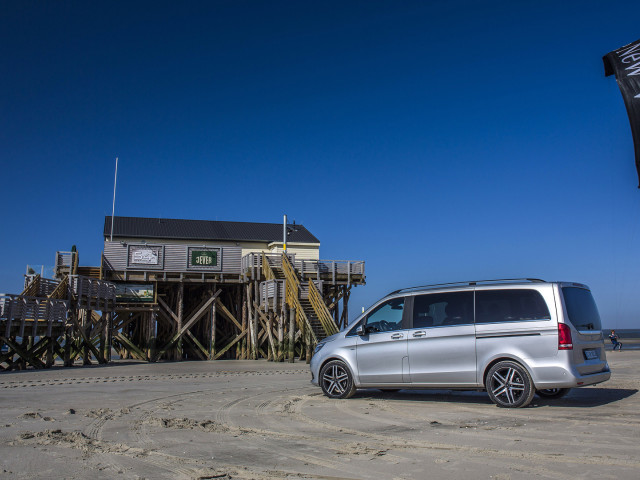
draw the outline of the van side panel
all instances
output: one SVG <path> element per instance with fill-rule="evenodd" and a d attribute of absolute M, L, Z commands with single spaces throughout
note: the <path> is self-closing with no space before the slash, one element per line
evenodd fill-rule
<path fill-rule="evenodd" d="M 548 310 L 547 319 L 521 319 L 513 321 L 505 320 L 505 317 L 497 313 L 495 318 L 491 317 L 491 312 L 482 312 L 478 310 L 482 307 L 476 300 L 476 346 L 478 377 L 478 384 L 484 384 L 483 376 L 489 364 L 500 358 L 510 358 L 520 362 L 528 369 L 535 383 L 536 379 L 536 368 L 540 366 L 557 364 L 558 351 L 557 346 L 558 337 L 557 322 L 557 315 L 553 290 L 551 285 L 536 286 L 535 291 L 541 295 Z M 512 286 L 508 290 L 532 290 L 532 286 Z M 491 291 L 491 287 L 476 287 L 476 295 L 480 296 L 482 291 Z M 522 317 L 527 318 L 526 312 Z"/>

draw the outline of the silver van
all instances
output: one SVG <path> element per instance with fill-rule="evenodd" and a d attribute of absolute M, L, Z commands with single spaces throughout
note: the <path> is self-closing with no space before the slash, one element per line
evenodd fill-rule
<path fill-rule="evenodd" d="M 392 391 L 411 388 L 458 389 L 485 389 L 498 407 L 524 407 L 531 402 L 535 394 L 548 398 L 560 398 L 572 388 L 600 383 L 610 379 L 610 370 L 606 358 L 600 319 L 595 302 L 588 287 L 580 283 L 551 282 L 535 279 L 511 279 L 434 285 L 398 290 L 381 299 L 344 330 L 319 342 L 311 361 L 312 383 L 321 387 L 325 395 L 332 398 L 349 398 L 359 388 L 375 388 Z"/>

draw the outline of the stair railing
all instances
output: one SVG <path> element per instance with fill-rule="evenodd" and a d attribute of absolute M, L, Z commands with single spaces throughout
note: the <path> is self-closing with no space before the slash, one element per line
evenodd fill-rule
<path fill-rule="evenodd" d="M 69 277 L 65 275 L 65 277 L 48 296 L 48 298 L 53 299 L 57 299 L 64 300 L 68 299 L 68 293 Z"/>
<path fill-rule="evenodd" d="M 313 345 L 317 343 L 317 338 L 303 309 L 299 300 L 299 294 L 300 284 L 296 273 L 289 259 L 283 251 L 282 258 L 282 266 L 286 280 L 285 284 L 286 298 L 287 303 L 291 308 L 295 308 L 296 314 L 296 322 L 301 330 L 307 330 L 310 334 Z"/>
<path fill-rule="evenodd" d="M 276 278 L 275 274 L 268 261 L 266 256 L 264 252 L 262 252 L 262 267 L 263 273 L 265 277 L 265 280 L 275 280 Z"/>
<path fill-rule="evenodd" d="M 41 275 L 37 274 L 32 277 L 30 282 L 26 285 L 23 291 L 20 295 L 23 296 L 38 296 L 40 289 Z"/>
<path fill-rule="evenodd" d="M 309 298 L 310 302 L 313 307 L 315 312 L 323 327 L 327 336 L 333 335 L 339 331 L 324 301 L 320 292 L 312 280 L 309 280 Z"/>

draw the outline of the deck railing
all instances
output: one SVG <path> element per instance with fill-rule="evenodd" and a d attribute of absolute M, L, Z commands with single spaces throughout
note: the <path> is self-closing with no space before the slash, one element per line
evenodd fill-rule
<path fill-rule="evenodd" d="M 114 283 L 80 275 L 69 275 L 69 287 L 72 294 L 78 301 L 79 305 L 97 306 L 108 307 L 114 305 L 116 300 L 116 286 Z"/>
<path fill-rule="evenodd" d="M 283 308 L 286 301 L 286 291 L 285 280 L 272 279 L 260 283 L 260 306 L 272 308 L 280 311 Z"/>
<path fill-rule="evenodd" d="M 242 274 L 251 279 L 259 279 L 264 273 L 264 266 L 263 262 L 265 261 L 273 268 L 282 268 L 282 255 L 280 254 L 266 253 L 263 252 L 259 253 L 250 253 L 242 257 L 241 262 Z M 295 254 L 286 254 L 290 261 L 295 263 Z"/>
<path fill-rule="evenodd" d="M 363 277 L 365 273 L 365 261 L 335 260 L 297 260 L 295 263 L 296 268 L 303 277 L 315 275 L 319 281 L 323 276 L 331 275 L 332 281 L 335 282 L 338 276 L 346 276 L 347 283 L 351 283 L 352 278 L 355 276 Z"/>
<path fill-rule="evenodd" d="M 65 274 L 77 273 L 73 271 L 78 266 L 78 256 L 77 252 L 67 252 L 57 251 L 56 254 L 56 264 L 54 270 L 54 276 L 57 278 L 61 278 Z"/>
<path fill-rule="evenodd" d="M 7 337 L 12 335 L 12 326 L 20 325 L 17 336 L 23 337 L 25 333 L 25 328 L 28 322 L 32 322 L 32 332 L 26 334 L 36 336 L 38 327 L 43 326 L 47 327 L 47 336 L 51 336 L 51 332 L 54 325 L 64 325 L 67 320 L 67 314 L 69 306 L 69 301 L 65 300 L 9 294 L 0 294 L 0 322 L 2 322 L 4 328 L 0 327 L 0 333 Z"/>
<path fill-rule="evenodd" d="M 60 281 L 44 278 L 37 274 L 25 276 L 25 286 L 21 295 L 28 296 L 47 297 L 59 286 Z"/>
<path fill-rule="evenodd" d="M 343 281 L 346 280 L 349 284 L 353 280 L 357 282 L 364 280 L 365 270 L 365 261 L 337 260 L 310 260 L 296 259 L 295 255 L 287 254 L 290 262 L 300 276 L 306 279 L 314 275 L 318 280 L 330 278 L 334 283 L 338 278 Z M 245 276 L 252 279 L 268 278 L 265 262 L 272 268 L 282 268 L 282 254 L 256 253 L 250 253 L 242 257 L 242 271 Z"/>

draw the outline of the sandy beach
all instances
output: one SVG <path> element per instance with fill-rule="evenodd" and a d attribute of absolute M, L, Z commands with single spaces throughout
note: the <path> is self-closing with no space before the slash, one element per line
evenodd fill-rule
<path fill-rule="evenodd" d="M 48 478 L 91 479 L 271 479 L 280 478 L 359 479 L 488 478 L 497 479 L 549 478 L 560 479 L 591 478 L 636 479 L 640 470 L 640 351 L 607 352 L 614 376 L 605 384 L 575 390 L 562 400 L 535 399 L 529 408 L 514 410 L 496 408 L 482 392 L 412 391 L 385 393 L 375 390 L 360 391 L 352 400 L 328 400 L 311 383 L 307 364 L 288 364 L 251 361 L 185 362 L 153 364 L 122 362 L 107 366 L 0 373 L 0 477 L 15 479 Z"/>

